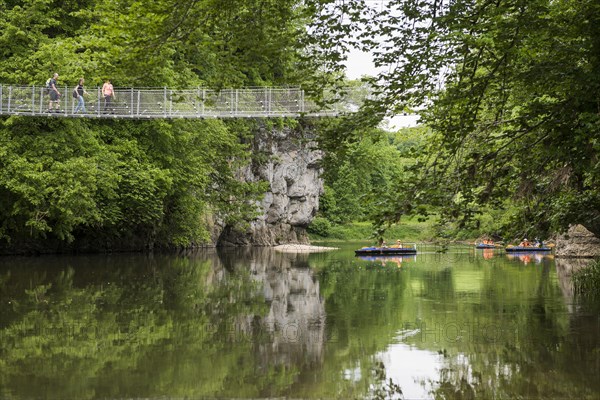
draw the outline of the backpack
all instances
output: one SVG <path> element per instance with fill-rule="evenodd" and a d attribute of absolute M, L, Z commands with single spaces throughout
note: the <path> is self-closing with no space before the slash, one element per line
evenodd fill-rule
<path fill-rule="evenodd" d="M 77 90 L 77 86 L 73 91 L 72 94 L 73 98 L 78 98 L 79 96 L 79 94 Z"/>
<path fill-rule="evenodd" d="M 45 87 L 46 93 L 49 93 L 51 88 L 50 83 L 52 78 L 48 78 L 48 79 L 45 84 Z"/>

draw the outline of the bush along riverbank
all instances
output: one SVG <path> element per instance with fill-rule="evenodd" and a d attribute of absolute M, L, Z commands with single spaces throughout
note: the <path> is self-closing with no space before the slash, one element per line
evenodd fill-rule
<path fill-rule="evenodd" d="M 143 251 L 158 248 L 188 247 L 212 242 L 212 225 L 216 219 L 226 226 L 237 226 L 255 218 L 257 210 L 248 206 L 248 202 L 257 201 L 265 195 L 264 183 L 241 181 L 236 177 L 240 169 L 253 161 L 249 142 L 257 128 L 250 122 L 225 123 L 219 120 L 186 121 L 96 121 L 11 117 L 0 121 L 0 203 L 0 254 L 23 254 L 110 251 Z"/>
<path fill-rule="evenodd" d="M 308 228 L 308 231 L 311 242 L 338 240 L 374 240 L 374 229 L 372 223 L 368 222 L 352 222 L 338 225 L 332 224 L 327 219 L 316 217 Z M 394 225 L 387 229 L 383 237 L 389 241 L 397 239 L 419 241 L 433 241 L 436 237 L 432 221 L 419 222 L 415 217 L 414 219 L 408 219 L 401 224 Z"/>

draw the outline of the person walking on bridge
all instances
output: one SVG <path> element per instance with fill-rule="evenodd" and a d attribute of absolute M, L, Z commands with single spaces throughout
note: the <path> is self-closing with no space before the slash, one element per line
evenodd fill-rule
<path fill-rule="evenodd" d="M 102 88 L 102 92 L 104 100 L 104 112 L 108 112 L 111 104 L 112 100 L 115 100 L 114 91 L 113 85 L 111 83 L 109 79 L 107 79 L 104 84 Z"/>
<path fill-rule="evenodd" d="M 74 94 L 76 94 L 76 97 L 78 101 L 78 103 L 74 111 L 74 113 L 76 113 L 81 110 L 85 115 L 86 111 L 84 98 L 84 94 L 89 96 L 89 94 L 84 88 L 84 78 L 80 78 L 79 81 L 78 85 L 75 89 Z"/>
<path fill-rule="evenodd" d="M 58 73 L 54 73 L 52 78 L 50 80 L 48 86 L 50 100 L 49 103 L 49 112 L 52 112 L 55 108 L 56 112 L 60 112 L 60 103 L 59 99 L 61 95 L 57 87 L 57 82 L 59 75 Z M 55 105 L 55 107 L 52 106 Z"/>

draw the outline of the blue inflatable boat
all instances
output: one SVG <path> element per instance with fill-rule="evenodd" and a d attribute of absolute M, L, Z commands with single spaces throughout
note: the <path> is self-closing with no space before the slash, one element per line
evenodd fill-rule
<path fill-rule="evenodd" d="M 506 247 L 506 252 L 514 253 L 527 252 L 549 252 L 553 249 L 552 248 L 546 247 L 524 246 L 514 246 L 510 247 Z"/>
<path fill-rule="evenodd" d="M 478 243 L 476 246 L 477 249 L 492 249 L 497 248 L 497 246 L 493 244 L 490 244 Z"/>
<path fill-rule="evenodd" d="M 404 247 L 399 248 L 389 247 L 365 247 L 354 251 L 356 255 L 375 255 L 379 256 L 392 255 L 409 255 L 416 254 L 417 252 L 416 248 Z"/>

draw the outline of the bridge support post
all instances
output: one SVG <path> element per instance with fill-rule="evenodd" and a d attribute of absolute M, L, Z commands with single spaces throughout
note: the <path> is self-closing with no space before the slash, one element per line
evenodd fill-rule
<path fill-rule="evenodd" d="M 9 86 L 8 100 L 7 105 L 7 111 L 9 114 L 11 110 L 11 106 L 12 90 L 12 86 L 13 85 Z"/>
<path fill-rule="evenodd" d="M 35 85 L 33 85 L 32 88 L 32 98 L 31 111 L 34 116 L 35 114 Z"/>
<path fill-rule="evenodd" d="M 3 113 L 3 87 L 4 86 L 0 85 L 0 115 L 4 114 Z"/>
<path fill-rule="evenodd" d="M 235 96 L 232 100 L 232 114 L 235 115 L 237 114 L 238 106 L 238 100 L 239 98 L 238 89 L 235 89 Z M 233 98 L 233 94 L 232 92 L 232 96 Z"/>
<path fill-rule="evenodd" d="M 200 116 L 200 109 L 201 95 L 201 91 L 199 87 L 198 88 L 196 92 L 197 99 L 196 106 L 196 113 L 199 118 Z"/>
<path fill-rule="evenodd" d="M 65 115 L 69 114 L 68 110 L 69 102 L 69 97 L 73 98 L 72 97 L 67 95 L 68 91 L 68 90 L 67 86 L 64 86 L 63 91 L 64 100 L 64 104 L 63 108 Z M 71 112 L 73 111 L 72 109 Z"/>
<path fill-rule="evenodd" d="M 234 101 L 233 94 L 234 93 L 233 89 L 232 89 L 227 90 L 231 93 L 229 93 L 228 102 L 225 103 L 228 104 L 229 104 L 229 115 L 232 116 L 233 114 L 233 105 Z"/>
<path fill-rule="evenodd" d="M 139 89 L 137 92 L 137 115 L 139 118 L 140 114 L 140 110 L 141 96 L 141 92 Z"/>
<path fill-rule="evenodd" d="M 43 113 L 43 107 L 44 97 L 44 93 L 45 89 L 43 87 L 41 88 L 40 89 L 40 93 L 39 108 L 39 112 L 40 114 Z"/>
<path fill-rule="evenodd" d="M 167 89 L 168 88 L 164 87 L 163 94 L 163 116 L 166 117 L 167 115 L 167 111 L 166 107 L 167 101 Z"/>

